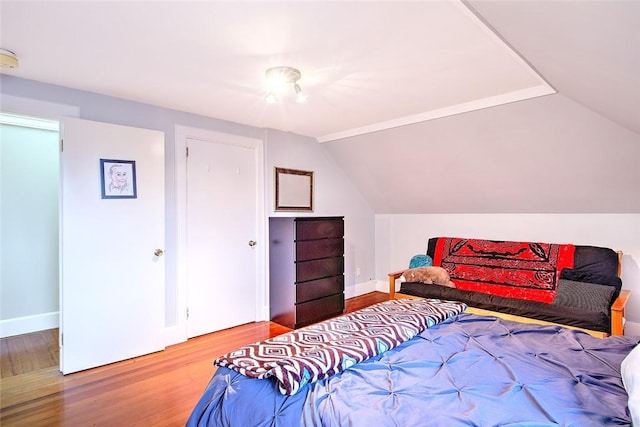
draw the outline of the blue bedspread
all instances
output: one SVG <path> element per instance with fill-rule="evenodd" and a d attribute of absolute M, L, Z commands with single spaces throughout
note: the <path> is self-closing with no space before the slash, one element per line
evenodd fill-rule
<path fill-rule="evenodd" d="M 218 369 L 187 422 L 187 426 L 438 426 L 599 426 L 630 425 L 626 395 L 620 376 L 620 362 L 640 340 L 636 337 L 612 337 L 601 339 L 560 327 L 529 325 L 483 316 L 463 314 L 426 330 L 421 334 L 391 350 L 349 368 L 338 374 L 307 385 L 295 395 L 287 396 L 280 393 L 275 382 L 270 379 L 252 379 L 225 368 Z"/>

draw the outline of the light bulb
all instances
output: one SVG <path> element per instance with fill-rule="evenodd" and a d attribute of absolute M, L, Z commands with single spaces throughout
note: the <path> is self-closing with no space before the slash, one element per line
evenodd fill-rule
<path fill-rule="evenodd" d="M 297 83 L 294 83 L 294 89 L 296 93 L 296 102 L 298 103 L 302 103 L 306 102 L 307 98 L 307 95 L 303 93 L 300 87 Z"/>
<path fill-rule="evenodd" d="M 277 102 L 277 97 L 274 92 L 269 92 L 266 97 L 266 102 L 270 104 L 273 104 Z"/>

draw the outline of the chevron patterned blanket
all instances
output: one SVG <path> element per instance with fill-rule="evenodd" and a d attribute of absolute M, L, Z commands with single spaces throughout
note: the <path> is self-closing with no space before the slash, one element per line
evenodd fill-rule
<path fill-rule="evenodd" d="M 281 394 L 292 395 L 309 383 L 338 373 L 356 364 L 389 350 L 414 337 L 425 329 L 463 312 L 467 308 L 465 303 L 432 299 L 421 300 L 403 299 L 386 301 L 352 313 L 331 319 L 260 342 L 247 345 L 216 359 L 214 365 L 232 369 L 248 377 L 262 379 L 275 377 Z"/>

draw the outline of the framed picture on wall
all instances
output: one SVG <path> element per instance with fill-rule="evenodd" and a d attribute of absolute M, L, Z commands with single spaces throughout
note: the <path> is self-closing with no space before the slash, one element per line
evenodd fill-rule
<path fill-rule="evenodd" d="M 313 172 L 275 167 L 275 211 L 313 211 Z"/>
<path fill-rule="evenodd" d="M 125 160 L 100 159 L 101 194 L 103 199 L 137 198 L 136 177 L 136 166 L 135 161 Z"/>

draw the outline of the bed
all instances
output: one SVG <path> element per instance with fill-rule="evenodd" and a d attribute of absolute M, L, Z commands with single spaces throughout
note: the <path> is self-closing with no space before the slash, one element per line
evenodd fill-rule
<path fill-rule="evenodd" d="M 622 380 L 621 365 L 625 360 L 627 372 L 640 372 L 638 357 L 633 361 L 628 355 L 640 352 L 640 337 L 622 336 L 595 338 L 583 332 L 556 326 L 545 326 L 515 322 L 495 317 L 465 313 L 466 304 L 427 298 L 423 300 L 392 300 L 258 343 L 251 344 L 216 359 L 217 369 L 187 422 L 187 426 L 513 426 L 631 426 L 630 394 L 624 385 L 633 379 Z M 308 340 L 292 350 L 291 342 L 302 337 Z M 323 327 L 331 331 L 322 336 Z"/>

